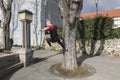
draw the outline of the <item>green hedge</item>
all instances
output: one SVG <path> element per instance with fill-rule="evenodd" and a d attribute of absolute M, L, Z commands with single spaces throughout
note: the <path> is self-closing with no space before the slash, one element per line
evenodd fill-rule
<path fill-rule="evenodd" d="M 79 33 L 79 37 L 83 39 L 84 38 L 86 40 L 97 39 L 95 40 L 104 39 L 119 38 L 120 38 L 120 28 L 116 29 L 112 29 L 113 23 L 113 19 L 105 16 L 99 16 L 98 18 L 94 18 L 90 19 L 92 18 L 87 18 L 83 20 L 80 20 L 77 27 L 78 29 L 77 38 Z"/>
<path fill-rule="evenodd" d="M 115 24 L 113 24 L 113 19 L 109 17 L 103 16 L 99 16 L 98 18 L 94 18 L 90 19 L 92 18 L 87 18 L 83 20 L 81 20 L 78 22 L 77 29 L 78 27 L 77 31 L 78 29 L 77 34 L 77 39 L 81 38 L 86 40 L 90 40 L 94 38 L 95 37 L 97 39 L 107 39 L 120 38 L 120 28 L 114 29 L 111 27 Z M 60 37 L 62 37 L 62 27 L 57 27 L 57 30 Z M 95 28 L 97 25 L 97 30 L 95 30 Z"/>

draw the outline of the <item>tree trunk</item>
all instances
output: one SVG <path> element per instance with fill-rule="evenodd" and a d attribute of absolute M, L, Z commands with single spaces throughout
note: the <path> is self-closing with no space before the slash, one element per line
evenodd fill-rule
<path fill-rule="evenodd" d="M 10 50 L 10 40 L 9 42 L 10 38 L 10 33 L 9 29 L 10 31 L 9 27 L 11 16 L 11 11 L 6 11 L 5 22 L 3 23 L 5 36 L 5 50 Z"/>
<path fill-rule="evenodd" d="M 66 70 L 75 70 L 73 69 L 77 68 L 77 63 L 76 48 L 76 36 L 77 20 L 80 18 L 78 18 L 80 14 L 80 10 L 82 9 L 82 4 L 83 0 L 57 0 L 61 13 L 62 18 L 63 22 L 63 28 L 64 26 L 63 30 L 63 34 L 65 43 L 66 50 L 67 49 L 64 54 L 63 59 L 62 68 Z"/>
<path fill-rule="evenodd" d="M 2 0 L 0 0 L 0 6 L 2 10 L 4 18 L 3 26 L 4 30 L 5 38 L 5 50 L 10 50 L 10 43 L 9 42 L 10 36 L 9 33 L 10 35 L 9 26 L 11 18 L 11 13 L 12 1 L 14 0 L 7 0 L 7 4 L 5 9 L 4 1 Z"/>
<path fill-rule="evenodd" d="M 63 56 L 64 58 L 63 65 L 62 63 L 62 68 L 66 69 L 67 70 L 72 70 L 76 68 L 77 68 L 77 63 L 76 50 L 76 26 L 74 29 L 70 30 L 69 27 L 69 25 L 66 30 L 65 28 L 65 42 L 67 51 L 65 52 L 65 56 Z"/>

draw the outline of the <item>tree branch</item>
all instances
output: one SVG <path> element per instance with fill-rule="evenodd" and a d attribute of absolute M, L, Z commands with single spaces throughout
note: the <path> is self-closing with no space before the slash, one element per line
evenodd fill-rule
<path fill-rule="evenodd" d="M 68 20 L 69 10 L 69 8 L 67 2 L 69 0 L 55 0 L 59 3 L 58 4 L 61 14 L 62 18 L 66 18 L 64 19 Z"/>
<path fill-rule="evenodd" d="M 82 8 L 82 4 L 83 0 L 73 0 L 73 1 L 70 5 L 70 10 L 69 15 L 70 13 L 69 19 L 69 23 L 75 25 L 73 23 L 78 19 L 79 19 L 80 12 Z"/>
<path fill-rule="evenodd" d="M 0 7 L 3 12 L 3 15 L 6 11 L 4 4 L 4 1 L 2 0 L 0 0 Z"/>
<path fill-rule="evenodd" d="M 11 9 L 13 0 L 8 0 L 7 9 L 7 10 Z"/>

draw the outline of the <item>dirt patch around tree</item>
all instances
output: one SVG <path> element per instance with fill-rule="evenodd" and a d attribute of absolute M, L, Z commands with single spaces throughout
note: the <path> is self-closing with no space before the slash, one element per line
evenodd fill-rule
<path fill-rule="evenodd" d="M 80 66 L 77 66 L 79 67 L 74 70 L 70 71 L 62 69 L 61 68 L 61 63 L 57 63 L 59 64 L 52 65 L 50 68 L 50 72 L 55 75 L 60 77 L 71 78 L 81 78 L 88 77 L 92 75 L 96 72 L 94 68 L 90 65 L 82 63 Z"/>

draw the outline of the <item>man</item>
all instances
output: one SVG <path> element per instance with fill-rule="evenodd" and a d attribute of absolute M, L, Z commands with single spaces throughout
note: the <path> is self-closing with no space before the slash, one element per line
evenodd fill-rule
<path fill-rule="evenodd" d="M 47 38 L 46 40 L 50 47 L 51 45 L 52 47 L 51 42 L 54 42 L 52 43 L 56 42 L 61 45 L 61 46 L 63 49 L 64 52 L 65 50 L 65 48 L 64 43 L 61 42 L 58 35 L 56 28 L 49 19 L 48 21 L 47 19 L 46 23 L 46 27 L 43 27 L 45 28 L 38 30 L 40 31 L 44 31 L 48 30 L 51 38 Z"/>

